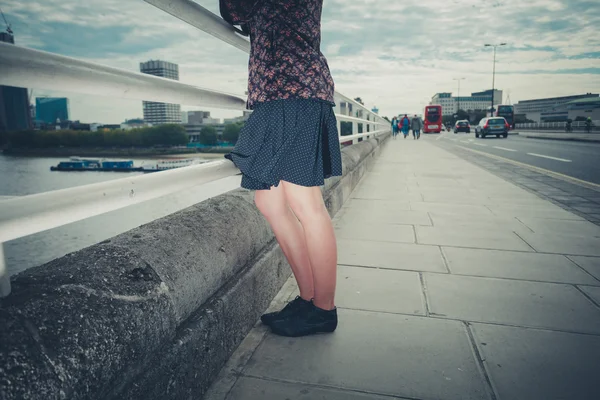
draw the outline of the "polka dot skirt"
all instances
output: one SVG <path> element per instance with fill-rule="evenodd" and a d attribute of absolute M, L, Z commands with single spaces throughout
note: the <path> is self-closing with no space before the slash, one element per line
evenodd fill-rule
<path fill-rule="evenodd" d="M 307 187 L 324 185 L 324 178 L 342 175 L 341 155 L 335 115 L 331 104 L 313 99 L 283 99 L 257 104 L 242 130 L 234 151 L 224 156 L 233 161 L 243 174 L 241 187 L 251 190 L 265 190 L 278 185 L 281 180 Z"/>

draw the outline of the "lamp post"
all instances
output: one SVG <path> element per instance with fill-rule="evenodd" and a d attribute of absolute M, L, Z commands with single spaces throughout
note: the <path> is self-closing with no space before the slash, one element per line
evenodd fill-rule
<path fill-rule="evenodd" d="M 460 81 L 466 79 L 463 77 L 459 78 L 453 78 L 453 80 L 456 80 L 458 84 L 458 88 L 457 103 L 458 101 L 457 110 L 457 115 L 460 108 Z"/>
<path fill-rule="evenodd" d="M 491 103 L 490 116 L 493 116 L 494 104 L 494 95 L 495 75 L 495 68 L 496 52 L 496 48 L 499 46 L 503 46 L 507 44 L 505 43 L 502 43 L 498 44 L 486 44 L 483 46 L 488 47 L 493 47 L 494 49 L 493 64 L 493 80 L 492 84 Z"/>

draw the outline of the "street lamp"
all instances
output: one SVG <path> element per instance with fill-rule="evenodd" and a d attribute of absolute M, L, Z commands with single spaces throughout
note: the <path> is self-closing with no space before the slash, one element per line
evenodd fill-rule
<path fill-rule="evenodd" d="M 486 44 L 483 46 L 488 47 L 492 47 L 494 48 L 493 69 L 493 80 L 492 84 L 491 103 L 490 116 L 493 116 L 494 104 L 494 95 L 495 75 L 495 67 L 496 51 L 496 47 L 506 45 L 506 43 L 502 43 L 498 44 Z"/>
<path fill-rule="evenodd" d="M 460 109 L 460 81 L 466 79 L 463 77 L 459 78 L 453 78 L 454 81 L 455 79 L 458 83 L 458 93 L 457 100 L 458 98 L 457 114 Z"/>

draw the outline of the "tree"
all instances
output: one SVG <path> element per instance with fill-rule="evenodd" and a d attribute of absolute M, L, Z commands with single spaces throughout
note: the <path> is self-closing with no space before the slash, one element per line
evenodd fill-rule
<path fill-rule="evenodd" d="M 243 126 L 243 123 L 233 123 L 225 126 L 222 137 L 223 140 L 234 144 L 236 143 L 239 137 L 239 134 Z"/>
<path fill-rule="evenodd" d="M 362 105 L 364 105 L 364 104 L 361 98 L 359 97 L 355 98 L 354 100 Z"/>
<path fill-rule="evenodd" d="M 217 134 L 216 129 L 212 126 L 205 126 L 200 130 L 199 141 L 200 143 L 206 145 L 216 145 L 217 143 Z"/>
<path fill-rule="evenodd" d="M 389 122 L 391 123 L 391 120 L 386 116 L 382 117 Z"/>

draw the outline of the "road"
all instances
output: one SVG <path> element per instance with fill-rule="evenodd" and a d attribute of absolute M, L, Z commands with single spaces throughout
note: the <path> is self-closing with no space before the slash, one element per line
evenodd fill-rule
<path fill-rule="evenodd" d="M 555 141 L 521 138 L 517 136 L 510 136 L 506 139 L 496 138 L 476 139 L 473 133 L 469 134 L 460 134 L 444 133 L 435 139 L 446 141 L 475 150 L 502 157 L 525 164 L 541 168 L 596 184 L 600 184 L 600 143 L 589 143 L 565 141 Z"/>

